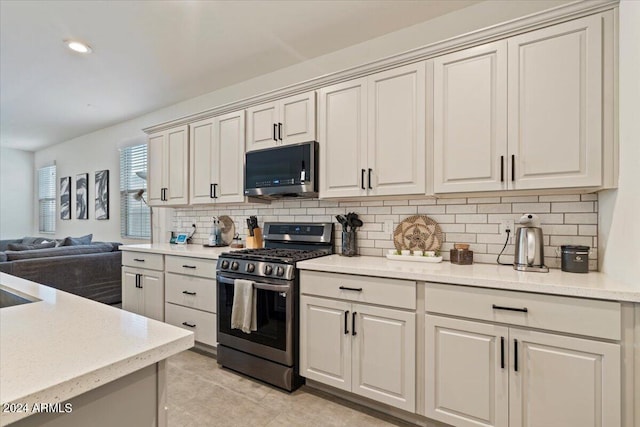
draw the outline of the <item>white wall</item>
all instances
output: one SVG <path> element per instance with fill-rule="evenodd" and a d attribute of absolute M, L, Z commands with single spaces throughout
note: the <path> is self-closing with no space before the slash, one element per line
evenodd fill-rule
<path fill-rule="evenodd" d="M 19 238 L 33 234 L 33 220 L 37 207 L 33 202 L 34 180 L 35 175 L 34 166 L 34 153 L 15 149 L 1 148 L 0 153 L 0 239 Z"/>
<path fill-rule="evenodd" d="M 619 189 L 601 192 L 599 210 L 601 262 L 601 271 L 620 280 L 640 287 L 640 265 L 638 259 L 640 252 L 640 107 L 640 49 L 638 45 L 640 38 L 640 2 L 633 0 L 622 0 L 619 9 L 619 129 L 620 160 L 619 179 Z"/>
<path fill-rule="evenodd" d="M 181 117 L 333 72 L 338 71 L 465 33 L 566 3 L 566 0 L 538 1 L 534 0 L 511 2 L 490 0 L 435 19 L 317 58 L 216 91 L 200 96 L 148 114 L 36 152 L 35 159 L 36 167 L 56 160 L 58 177 L 73 176 L 78 173 L 88 172 L 92 175 L 96 170 L 107 169 L 111 170 L 111 221 L 96 221 L 92 219 L 86 220 L 57 221 L 57 236 L 76 235 L 93 232 L 96 240 L 121 240 L 119 230 L 119 195 L 117 191 L 119 166 L 117 148 L 131 140 L 139 140 L 144 138 L 143 128 Z M 90 180 L 90 190 L 94 181 Z"/>

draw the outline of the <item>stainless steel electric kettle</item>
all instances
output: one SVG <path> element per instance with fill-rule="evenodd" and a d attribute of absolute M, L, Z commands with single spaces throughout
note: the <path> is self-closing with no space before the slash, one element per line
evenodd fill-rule
<path fill-rule="evenodd" d="M 519 221 L 521 225 L 516 234 L 514 264 L 514 269 L 519 271 L 536 272 L 549 272 L 548 267 L 544 265 L 543 234 L 542 229 L 536 225 L 538 222 L 538 217 L 533 214 L 524 214 Z"/>

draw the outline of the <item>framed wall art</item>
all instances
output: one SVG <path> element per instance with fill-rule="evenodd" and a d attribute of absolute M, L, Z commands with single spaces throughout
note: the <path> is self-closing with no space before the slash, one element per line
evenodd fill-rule
<path fill-rule="evenodd" d="M 71 220 L 71 177 L 66 177 L 60 178 L 59 195 L 60 193 L 60 220 Z"/>
<path fill-rule="evenodd" d="M 109 170 L 102 170 L 95 172 L 95 218 L 98 220 L 109 220 Z"/>
<path fill-rule="evenodd" d="M 76 219 L 88 219 L 88 179 L 89 173 L 76 174 Z"/>

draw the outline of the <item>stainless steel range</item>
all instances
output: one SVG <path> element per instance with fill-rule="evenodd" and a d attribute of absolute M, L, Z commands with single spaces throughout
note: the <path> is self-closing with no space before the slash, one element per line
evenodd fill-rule
<path fill-rule="evenodd" d="M 241 250 L 222 254 L 218 259 L 217 268 L 218 339 L 217 358 L 219 364 L 289 391 L 294 390 L 305 382 L 298 374 L 299 288 L 299 276 L 296 266 L 296 262 L 331 254 L 333 250 L 333 223 L 266 223 L 264 227 L 265 248 Z M 252 308 L 255 312 L 255 329 L 247 333 L 232 327 L 233 301 L 238 279 L 250 280 L 253 291 Z"/>

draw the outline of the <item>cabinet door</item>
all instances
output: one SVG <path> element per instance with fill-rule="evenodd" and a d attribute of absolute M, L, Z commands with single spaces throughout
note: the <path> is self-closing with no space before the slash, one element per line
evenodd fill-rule
<path fill-rule="evenodd" d="M 313 380 L 347 391 L 351 391 L 351 361 L 352 357 L 351 342 L 351 305 L 344 302 L 306 296 L 301 296 L 300 301 L 301 312 L 300 327 L 300 375 Z"/>
<path fill-rule="evenodd" d="M 385 308 L 354 304 L 352 316 L 351 333 L 353 340 L 352 392 L 410 412 L 415 412 L 415 378 L 416 374 L 415 321 L 415 313 Z"/>
<path fill-rule="evenodd" d="M 278 101 L 268 103 L 259 105 L 247 109 L 247 128 L 246 151 L 250 151 L 273 147 L 279 142 L 278 137 L 279 107 Z"/>
<path fill-rule="evenodd" d="M 318 133 L 320 157 L 319 192 L 319 197 L 349 197 L 366 195 L 366 175 L 367 149 L 367 78 L 361 78 L 321 89 L 319 93 L 319 126 Z"/>
<path fill-rule="evenodd" d="M 244 202 L 244 165 L 245 143 L 245 121 L 244 110 L 226 114 L 216 118 L 214 144 L 214 153 L 215 159 L 211 162 L 217 170 L 214 174 L 216 178 L 214 192 L 216 203 Z"/>
<path fill-rule="evenodd" d="M 508 378 L 509 374 L 508 353 L 508 328 L 484 323 L 467 321 L 431 315 L 426 315 L 425 328 L 426 337 L 425 344 L 426 365 L 425 416 L 452 425 L 465 427 L 490 426 L 508 426 L 509 402 Z"/>
<path fill-rule="evenodd" d="M 140 272 L 139 270 L 126 267 L 122 267 L 122 307 L 124 310 L 138 314 L 144 315 L 144 306 L 143 308 L 140 289 L 136 287 L 137 281 L 137 277 Z"/>
<path fill-rule="evenodd" d="M 214 202 L 213 195 L 213 185 L 216 181 L 214 174 L 214 164 L 220 161 L 218 157 L 214 153 L 214 118 L 212 118 L 190 124 L 190 187 L 190 204 L 209 204 Z"/>
<path fill-rule="evenodd" d="M 425 108 L 426 100 L 425 77 L 425 62 L 419 62 L 372 75 L 368 79 L 368 152 L 367 185 L 370 195 L 424 194 L 426 183 L 425 167 L 426 159 L 426 146 L 425 133 L 426 123 Z"/>
<path fill-rule="evenodd" d="M 289 97 L 280 101 L 280 122 L 279 137 L 283 144 L 292 144 L 316 140 L 316 110 L 315 105 L 316 101 L 315 92 L 306 93 Z"/>
<path fill-rule="evenodd" d="M 183 205 L 188 204 L 188 182 L 189 184 L 188 169 L 189 160 L 188 153 L 188 126 L 185 125 L 168 130 L 166 138 L 167 144 L 167 156 L 165 161 L 167 165 L 167 175 L 166 182 L 168 183 L 166 193 L 166 205 Z"/>
<path fill-rule="evenodd" d="M 601 427 L 621 425 L 621 384 L 620 349 L 619 345 L 512 328 L 510 332 L 510 343 L 513 360 L 509 383 L 510 403 L 510 427 L 526 426 L 565 427 Z"/>
<path fill-rule="evenodd" d="M 142 286 L 141 293 L 144 310 L 142 314 L 147 317 L 164 322 L 164 272 L 144 271 L 140 285 Z"/>
<path fill-rule="evenodd" d="M 514 156 L 515 166 L 513 188 L 520 189 L 597 186 L 602 184 L 601 168 L 602 152 L 602 25 L 600 16 L 592 16 L 516 36 L 508 40 L 509 94 L 509 154 Z"/>
<path fill-rule="evenodd" d="M 434 111 L 433 137 L 434 141 L 434 193 L 502 190 L 507 188 L 506 180 L 507 152 L 507 41 L 499 41 L 435 58 L 433 83 Z"/>
<path fill-rule="evenodd" d="M 166 138 L 166 134 L 162 132 L 154 134 L 148 136 L 147 167 L 148 172 L 147 193 L 147 201 L 150 206 L 161 206 L 165 204 L 162 198 L 162 190 L 167 184 L 165 180 L 166 175 L 165 172 L 166 146 L 165 142 Z"/>

